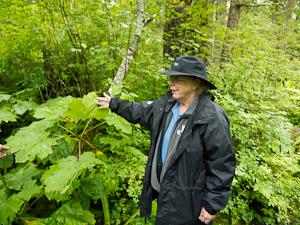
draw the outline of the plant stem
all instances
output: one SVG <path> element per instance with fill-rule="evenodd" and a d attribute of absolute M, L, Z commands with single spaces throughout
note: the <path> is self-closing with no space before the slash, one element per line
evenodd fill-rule
<path fill-rule="evenodd" d="M 59 124 L 58 125 L 58 126 L 70 133 L 74 135 L 75 137 L 76 135 L 76 134 L 69 130 L 65 128 Z"/>
<path fill-rule="evenodd" d="M 106 122 L 105 120 L 104 122 L 103 122 L 88 130 L 84 133 L 82 133 L 82 135 L 89 132 L 90 131 L 100 126 Z"/>
<path fill-rule="evenodd" d="M 81 140 L 79 140 L 79 158 L 81 155 Z"/>
<path fill-rule="evenodd" d="M 85 131 L 92 119 L 91 117 L 90 119 L 86 125 L 81 135 L 80 136 L 81 139 L 85 133 Z"/>
<path fill-rule="evenodd" d="M 37 201 L 44 195 L 44 192 L 42 192 L 42 194 L 37 198 L 27 207 L 26 211 Z"/>
<path fill-rule="evenodd" d="M 136 210 L 136 211 L 124 224 L 124 225 L 128 225 L 130 221 L 136 217 L 139 213 L 140 209 Z"/>

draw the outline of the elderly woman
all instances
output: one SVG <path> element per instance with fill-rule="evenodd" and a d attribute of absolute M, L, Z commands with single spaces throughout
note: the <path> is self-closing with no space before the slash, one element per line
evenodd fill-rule
<path fill-rule="evenodd" d="M 169 75 L 170 90 L 162 97 L 154 101 L 145 101 L 141 103 L 130 102 L 111 97 L 104 93 L 104 97 L 97 97 L 102 108 L 108 108 L 132 123 L 138 123 L 151 131 L 151 143 L 140 202 L 140 217 L 151 217 L 152 200 L 157 199 L 156 225 L 182 225 L 211 224 L 215 217 L 216 213 L 225 207 L 231 194 L 230 186 L 234 175 L 236 162 L 235 155 L 229 132 L 229 120 L 224 110 L 217 104 L 213 102 L 214 98 L 207 90 L 217 88 L 206 79 L 206 66 L 200 58 L 191 56 L 182 56 L 175 59 L 170 69 L 160 73 L 164 75 Z"/>

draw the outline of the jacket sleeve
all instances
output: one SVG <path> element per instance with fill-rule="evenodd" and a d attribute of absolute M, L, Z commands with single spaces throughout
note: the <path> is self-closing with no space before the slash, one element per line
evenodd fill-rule
<path fill-rule="evenodd" d="M 235 153 L 233 147 L 230 135 L 229 126 L 229 120 L 226 114 L 220 106 L 217 110 L 216 118 L 213 123 L 208 124 L 203 139 L 207 165 L 206 168 L 206 192 L 204 198 L 204 207 L 206 211 L 212 215 L 214 215 L 219 211 L 225 208 L 226 205 L 232 192 L 230 188 L 234 176 L 236 163 Z"/>
<path fill-rule="evenodd" d="M 149 130 L 151 129 L 153 120 L 153 103 L 150 101 L 144 101 L 141 103 L 131 102 L 123 100 L 116 98 L 112 98 L 110 102 L 109 107 L 112 111 L 121 116 L 131 123 L 135 123 L 134 124 L 138 123 L 142 126 Z"/>

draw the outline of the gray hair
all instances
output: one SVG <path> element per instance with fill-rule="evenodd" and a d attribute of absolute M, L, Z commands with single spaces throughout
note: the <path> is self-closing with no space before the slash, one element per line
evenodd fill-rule
<path fill-rule="evenodd" d="M 202 95 L 200 94 L 205 93 L 210 89 L 211 89 L 209 85 L 204 81 L 196 77 L 190 76 L 191 79 L 195 81 L 198 80 L 200 80 L 200 82 L 198 86 L 195 90 L 196 91 L 196 95 Z"/>

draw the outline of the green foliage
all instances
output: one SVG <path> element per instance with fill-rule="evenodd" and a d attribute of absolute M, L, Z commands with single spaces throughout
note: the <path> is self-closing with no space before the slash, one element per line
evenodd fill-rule
<path fill-rule="evenodd" d="M 46 138 L 50 135 L 50 132 L 45 132 L 44 128 L 38 129 L 32 129 L 32 127 L 27 128 L 22 128 L 16 135 L 11 137 L 7 139 L 8 145 L 11 146 L 11 153 L 16 153 L 16 163 L 26 162 L 27 160 L 32 161 L 37 156 L 41 159 L 43 159 L 53 152 L 51 146 L 56 145 L 56 140 Z"/>
<path fill-rule="evenodd" d="M 97 164 L 99 164 L 102 162 L 94 157 L 93 153 L 89 152 L 85 152 L 79 157 L 78 162 L 76 156 L 70 156 L 66 158 L 59 160 L 56 165 L 52 165 L 48 171 L 46 171 L 41 180 L 45 186 L 45 193 L 52 192 L 56 191 L 62 194 L 65 194 L 72 184 L 75 179 L 80 176 L 84 169 L 90 169 Z"/>
<path fill-rule="evenodd" d="M 31 165 L 27 167 L 24 167 L 15 172 L 10 173 L 8 177 L 7 175 L 6 181 L 6 185 L 9 189 L 20 190 L 23 186 L 24 184 L 29 182 L 32 181 L 32 177 L 33 177 L 39 174 L 39 172 L 37 168 L 33 165 Z"/>
<path fill-rule="evenodd" d="M 94 118 L 98 120 L 105 118 L 108 112 L 105 109 L 99 110 L 97 106 L 97 101 L 96 99 L 97 95 L 93 92 L 86 95 L 81 99 L 73 99 L 71 103 L 68 106 L 70 110 L 65 112 L 68 116 L 75 118 L 75 121 L 88 119 L 89 118 Z"/>
<path fill-rule="evenodd" d="M 6 102 L 6 101 L 10 99 L 11 95 L 4 94 L 0 94 L 0 126 L 2 122 L 2 121 L 6 122 L 6 123 L 10 121 L 15 122 L 16 120 L 16 116 L 15 114 L 11 112 L 11 105 Z"/>
<path fill-rule="evenodd" d="M 17 195 L 11 195 L 8 199 L 5 194 L 5 190 L 1 189 L 3 190 L 0 190 L 0 205 L 1 215 L 0 220 L 1 224 L 6 225 L 13 221 L 16 216 L 16 214 L 19 210 L 23 202 Z"/>
<path fill-rule="evenodd" d="M 108 89 L 129 46 L 135 27 L 136 2 L 88 0 L 71 1 L 33 1 L 5 0 L 1 2 L 0 79 L 0 109 L 1 143 L 10 146 L 11 156 L 0 159 L 0 224 L 93 224 L 97 223 L 128 224 L 144 224 L 144 219 L 137 218 L 139 199 L 150 140 L 149 132 L 104 109 L 99 110 L 96 104 L 96 94 Z M 232 187 L 233 193 L 227 207 L 218 216 L 217 224 L 299 224 L 300 207 L 299 176 L 300 170 L 299 135 L 290 136 L 290 128 L 299 127 L 300 122 L 299 73 L 299 20 L 292 23 L 289 33 L 285 29 L 285 8 L 274 11 L 272 7 L 244 7 L 236 31 L 230 31 L 216 20 L 218 9 L 206 1 L 195 1 L 191 2 L 177 1 L 169 3 L 149 0 L 145 4 L 146 18 L 154 18 L 143 30 L 138 51 L 121 86 L 114 88 L 113 92 L 124 99 L 132 101 L 153 100 L 162 95 L 169 89 L 166 78 L 157 73 L 170 65 L 174 55 L 163 55 L 163 22 L 177 21 L 180 25 L 175 24 L 165 37 L 171 37 L 167 43 L 176 54 L 193 54 L 206 59 L 208 78 L 219 88 L 214 93 L 217 102 L 225 109 L 231 121 L 231 133 L 238 161 L 238 165 Z M 232 59 L 227 63 L 220 62 L 223 46 L 230 48 Z M 96 129 L 98 134 L 90 143 L 86 137 Z M 99 121 L 93 128 L 87 129 L 94 119 Z M 81 149 L 82 143 L 89 144 L 89 149 Z M 271 19 L 275 11 L 277 18 L 276 22 Z M 154 217 L 147 224 L 155 224 Z M 286 51 L 281 47 L 286 43 Z"/>
<path fill-rule="evenodd" d="M 75 201 L 76 200 L 71 200 L 63 205 L 54 213 L 49 218 L 36 220 L 31 221 L 25 220 L 26 224 L 33 225 L 41 225 L 54 224 L 52 223 L 64 225 L 65 224 L 76 224 L 80 225 L 91 224 L 95 224 L 96 222 L 93 215 L 87 210 L 83 210 L 81 204 Z"/>
<path fill-rule="evenodd" d="M 300 63 L 289 59 L 279 48 L 281 42 L 274 40 L 274 25 L 269 23 L 269 21 L 261 11 L 260 17 L 251 17 L 244 15 L 241 19 L 244 25 L 234 32 L 236 39 L 232 62 L 222 64 L 223 70 L 218 68 L 212 71 L 214 82 L 218 88 L 214 93 L 217 98 L 217 102 L 223 107 L 229 116 L 231 123 L 231 133 L 237 156 L 238 163 L 232 187 L 233 193 L 228 205 L 222 212 L 229 215 L 231 224 L 252 224 L 256 223 L 263 224 L 287 224 L 299 221 L 299 213 L 300 193 L 298 189 L 300 178 L 292 175 L 300 170 L 299 164 L 300 156 L 293 146 L 289 129 L 294 126 L 291 122 L 297 125 L 299 106 L 296 89 L 300 83 L 296 80 L 300 71 L 294 67 Z M 247 12 L 251 15 L 257 12 Z"/>
<path fill-rule="evenodd" d="M 60 97 L 50 100 L 43 104 L 39 105 L 29 103 L 22 110 L 23 116 L 30 115 L 23 112 L 27 109 L 37 120 L 27 126 L 19 128 L 14 136 L 8 137 L 6 145 L 10 146 L 10 151 L 13 155 L 1 159 L 4 175 L 0 187 L 3 200 L 1 206 L 6 215 L 0 215 L 0 219 L 5 225 L 12 221 L 21 221 L 30 224 L 48 224 L 54 222 L 61 224 L 71 223 L 82 224 L 95 224 L 96 220 L 105 220 L 106 224 L 110 224 L 111 219 L 119 224 L 130 216 L 111 216 L 111 213 L 119 210 L 128 212 L 136 210 L 136 206 L 131 200 L 119 209 L 117 203 L 122 201 L 125 192 L 137 201 L 139 195 L 136 191 L 141 189 L 142 176 L 146 160 L 146 155 L 140 151 L 141 147 L 134 141 L 137 148 L 133 147 L 131 141 L 135 135 L 143 141 L 148 142 L 144 134 L 139 129 L 135 128 L 122 118 L 110 113 L 109 115 L 107 109 L 99 109 L 96 103 L 96 94 L 92 92 L 82 98 Z M 87 151 L 81 152 L 80 146 L 78 152 L 74 152 L 75 146 L 81 143 L 85 134 L 99 127 L 105 127 L 109 130 L 113 130 L 112 136 L 130 135 L 126 141 L 122 140 L 118 146 L 125 144 L 128 152 L 127 160 L 131 157 L 136 160 L 140 161 L 138 171 L 130 170 L 122 158 L 123 152 L 116 158 L 110 156 L 119 151 L 116 147 L 102 153 L 97 143 L 90 144 L 96 152 Z M 58 203 L 49 211 L 53 213 L 49 217 L 40 219 L 33 209 L 39 205 L 45 197 L 49 200 Z M 13 108 L 17 109 L 20 101 L 6 97 L 2 102 L 3 106 L 2 111 Z M 90 207 L 90 200 L 101 201 L 104 215 L 97 215 Z M 92 119 L 100 120 L 99 124 L 88 130 L 87 127 Z M 120 191 L 124 194 L 118 194 L 118 198 L 111 200 L 110 196 L 114 193 Z M 29 220 L 24 214 L 28 212 L 34 212 Z M 133 181 L 129 181 L 124 176 L 132 176 Z M 16 110 L 11 112 L 14 116 L 20 111 Z M 115 163 L 120 163 L 119 169 L 115 168 Z M 120 130 L 125 133 L 119 133 L 114 128 Z M 127 191 L 126 185 L 130 185 Z M 110 128 L 105 122 L 111 125 Z"/>
<path fill-rule="evenodd" d="M 128 122 L 123 118 L 115 114 L 111 114 L 106 117 L 106 121 L 108 124 L 109 125 L 113 125 L 118 129 L 125 133 L 130 134 L 132 133 L 132 128 L 129 122 Z"/>

